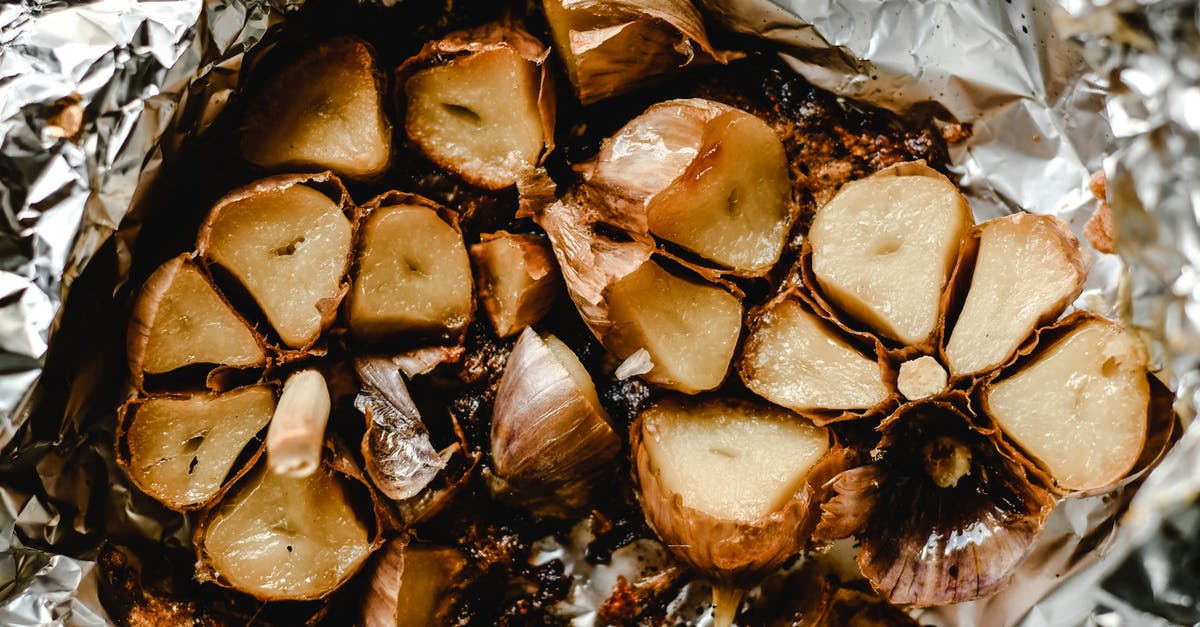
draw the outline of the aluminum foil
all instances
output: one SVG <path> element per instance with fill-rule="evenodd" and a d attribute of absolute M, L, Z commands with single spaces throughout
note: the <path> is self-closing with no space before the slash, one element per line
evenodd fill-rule
<path fill-rule="evenodd" d="M 111 461 L 111 436 L 89 426 L 112 407 L 92 407 L 87 375 L 74 378 L 69 390 L 43 391 L 38 383 L 47 351 L 66 341 L 56 335 L 64 304 L 88 264 L 111 266 L 113 292 L 126 272 L 140 217 L 132 211 L 170 153 L 216 114 L 235 85 L 242 57 L 294 4 L 253 0 L 231 2 L 102 0 L 87 4 L 29 2 L 0 5 L 0 408 L 0 571 L 0 624 L 99 624 L 108 620 L 97 599 L 95 571 L 76 541 L 83 535 L 117 532 L 168 541 L 187 537 L 183 522 L 127 488 Z M 953 147 L 952 160 L 980 220 L 1020 210 L 1059 215 L 1080 231 L 1097 205 L 1086 184 L 1094 171 L 1106 171 L 1121 255 L 1099 255 L 1080 306 L 1123 318 L 1144 333 L 1188 423 L 1200 398 L 1200 227 L 1200 21 L 1194 1 L 1167 1 L 893 0 L 713 0 L 703 3 L 714 20 L 781 45 L 793 67 L 813 83 L 839 94 L 895 110 L 930 112 L 939 124 L 970 123 L 972 138 Z M 1012 587 L 989 599 L 923 613 L 922 622 L 950 625 L 1184 624 L 1200 621 L 1197 578 L 1171 557 L 1199 545 L 1200 431 L 1191 429 L 1133 499 L 1115 532 L 1105 522 L 1125 507 L 1128 495 L 1068 501 L 1061 505 Z M 568 614 L 583 625 L 615 572 L 583 565 Z M 691 617 L 706 591 L 692 585 L 675 605 Z M 48 395 L 68 395 L 61 416 L 38 413 Z M 543 553 L 568 553 L 576 538 L 546 543 Z"/>

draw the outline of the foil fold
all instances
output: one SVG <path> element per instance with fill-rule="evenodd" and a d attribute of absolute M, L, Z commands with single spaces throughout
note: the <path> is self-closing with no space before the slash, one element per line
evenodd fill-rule
<path fill-rule="evenodd" d="M 123 281 L 140 218 L 131 212 L 172 154 L 211 123 L 236 85 L 242 58 L 298 1 L 102 0 L 78 5 L 35 3 L 0 5 L 0 447 L 7 447 L 0 459 L 0 622 L 7 624 L 104 624 L 108 620 L 97 598 L 95 568 L 77 542 L 82 536 L 131 535 L 166 542 L 186 541 L 184 521 L 128 488 L 112 462 L 111 435 L 95 425 L 112 407 L 89 407 L 87 385 L 73 386 L 61 425 L 28 425 L 40 399 L 38 381 L 69 295 L 85 268 L 102 255 Z M 710 19 L 777 44 L 794 69 L 819 87 L 904 114 L 929 114 L 942 128 L 970 125 L 970 139 L 950 145 L 952 162 L 980 220 L 1023 210 L 1058 215 L 1080 233 L 1097 204 L 1087 185 L 1094 171 L 1105 171 L 1121 255 L 1098 255 L 1080 306 L 1125 319 L 1145 336 L 1169 385 L 1180 393 L 1179 412 L 1190 423 L 1200 397 L 1200 42 L 1195 2 L 1112 0 L 911 1 L 905 0 L 702 0 Z M 1167 558 L 1182 546 L 1200 547 L 1200 472 L 1191 461 L 1200 456 L 1200 431 L 1190 429 L 1138 493 L 1062 502 L 1013 585 L 993 598 L 920 613 L 923 623 L 989 625 L 1162 624 L 1197 622 L 1196 582 Z M 603 569 L 565 558 L 580 571 L 565 617 L 586 625 L 603 599 Z M 704 624 L 705 587 L 689 585 L 676 603 L 680 618 Z M 566 557 L 581 541 L 573 536 L 561 543 L 547 538 L 540 558 Z"/>

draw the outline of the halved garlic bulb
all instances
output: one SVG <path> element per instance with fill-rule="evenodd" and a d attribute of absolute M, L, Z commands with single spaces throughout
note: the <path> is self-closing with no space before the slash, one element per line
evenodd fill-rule
<path fill-rule="evenodd" d="M 237 279 L 259 306 L 285 345 L 292 348 L 306 348 L 314 344 L 326 326 L 331 323 L 346 289 L 343 282 L 350 261 L 352 241 L 352 223 L 344 212 L 341 199 L 335 200 L 304 183 L 329 181 L 327 174 L 310 177 L 284 176 L 264 179 L 227 195 L 212 208 L 198 238 L 199 253 L 208 262 L 218 265 Z"/>
<path fill-rule="evenodd" d="M 500 480 L 493 483 L 493 491 L 524 504 L 536 513 L 550 515 L 572 513 L 589 502 L 592 483 L 610 466 L 620 449 L 620 439 L 613 430 L 609 417 L 601 405 L 591 378 L 573 352 L 553 335 L 541 336 L 527 327 L 512 350 L 497 389 L 492 420 L 491 445 L 495 476 Z"/>
<path fill-rule="evenodd" d="M 376 67 L 374 53 L 369 45 L 355 38 L 337 37 L 315 45 L 283 67 L 259 88 L 248 104 L 241 139 L 241 152 L 248 162 L 267 169 L 332 170 L 339 175 L 356 179 L 372 178 L 382 173 L 389 165 L 391 150 L 391 128 L 383 110 L 383 80 Z"/>
<path fill-rule="evenodd" d="M 304 600 L 322 598 L 348 580 L 362 565 L 375 547 L 377 523 L 365 515 L 371 506 L 367 486 L 325 464 L 309 476 L 298 478 L 272 472 L 261 462 L 236 484 L 198 524 L 194 540 L 199 556 L 197 578 L 230 587 L 263 600 Z"/>
<path fill-rule="evenodd" d="M 434 163 L 475 185 L 492 190 L 511 187 L 538 164 L 553 145 L 554 111 L 553 86 L 544 62 L 548 52 L 544 45 L 512 24 L 492 24 L 470 32 L 452 33 L 442 40 L 428 43 L 417 56 L 408 60 L 397 70 L 404 100 L 405 128 L 409 139 Z"/>
<path fill-rule="evenodd" d="M 941 302 L 962 243 L 974 221 L 969 206 L 957 187 L 943 176 L 922 164 L 904 163 L 845 185 L 830 202 L 818 210 L 808 235 L 813 275 L 823 294 L 840 309 L 883 336 L 912 347 L 928 344 L 939 322 Z"/>
<path fill-rule="evenodd" d="M 719 267 L 750 276 L 763 276 L 778 260 L 795 216 L 786 153 L 775 131 L 759 118 L 727 105 L 705 100 L 672 100 L 653 105 L 607 140 L 594 162 L 583 165 L 584 197 L 602 220 L 638 234 L 649 233 L 687 249 Z"/>
<path fill-rule="evenodd" d="M 431 201 L 417 196 L 393 193 L 381 198 L 363 221 L 359 242 L 359 251 L 349 306 L 348 323 L 353 337 L 364 342 L 386 340 L 412 341 L 425 339 L 448 340 L 461 333 L 470 320 L 473 302 L 470 263 L 462 236 L 452 215 Z"/>
<path fill-rule="evenodd" d="M 151 397 L 134 401 L 125 408 L 118 439 L 118 458 L 136 485 L 143 491 L 169 507 L 180 510 L 202 507 L 218 494 L 233 471 L 235 462 L 270 421 L 276 405 L 274 389 L 266 385 L 254 385 L 225 392 Z"/>
<path fill-rule="evenodd" d="M 738 369 L 742 379 L 750 390 L 772 402 L 802 413 L 871 409 L 885 401 L 893 394 L 884 380 L 881 367 L 874 357 L 847 342 L 845 334 L 817 316 L 795 296 L 784 296 L 773 301 L 751 321 Z"/>
<path fill-rule="evenodd" d="M 542 4 L 554 38 L 555 47 L 565 66 L 571 82 L 581 102 L 587 104 L 675 76 L 688 66 L 714 61 L 725 62 L 727 55 L 714 50 L 707 37 L 702 16 L 690 1 L 684 0 L 660 0 L 635 2 L 627 0 L 544 0 Z"/>
<path fill-rule="evenodd" d="M 952 376 L 961 376 L 986 371 L 1005 364 L 1038 326 L 1051 322 L 1080 293 L 1090 265 L 1090 260 L 1064 222 L 1054 217 L 1020 213 L 979 224 L 972 236 L 971 244 L 979 243 L 964 253 L 960 266 L 964 274 L 969 271 L 969 287 L 945 346 L 945 362 Z"/>
<path fill-rule="evenodd" d="M 200 364 L 229 368 L 258 368 L 266 365 L 267 356 L 258 336 L 239 315 L 235 313 L 189 256 L 185 254 L 168 261 L 154 271 L 142 286 L 131 319 L 127 342 L 127 354 L 134 385 L 140 387 L 145 377 L 167 373 L 188 366 Z"/>
<path fill-rule="evenodd" d="M 1033 355 L 1031 362 L 987 386 L 984 396 L 985 410 L 998 424 L 1005 434 L 1045 467 L 1058 486 L 1075 491 L 1093 490 L 1113 483 L 1128 474 L 1138 460 L 1147 438 L 1147 416 L 1151 394 L 1146 372 L 1146 352 L 1138 340 L 1115 323 L 1092 316 L 1082 316 L 1069 326 L 1067 333 Z"/>
<path fill-rule="evenodd" d="M 496 233 L 486 233 L 481 236 L 481 242 L 470 247 L 470 254 L 475 267 L 479 296 L 498 337 L 509 337 L 541 319 L 553 305 L 560 286 L 560 275 L 546 240 L 535 235 L 517 234 L 501 231 Z"/>

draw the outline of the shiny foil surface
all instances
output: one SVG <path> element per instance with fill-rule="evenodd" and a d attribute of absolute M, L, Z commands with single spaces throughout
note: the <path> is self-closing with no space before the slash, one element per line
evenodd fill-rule
<path fill-rule="evenodd" d="M 184 542 L 190 533 L 184 520 L 129 489 L 112 459 L 112 405 L 98 399 L 110 373 L 102 338 L 58 331 L 67 317 L 93 315 L 125 281 L 140 227 L 139 202 L 180 147 L 210 124 L 236 86 L 243 55 L 297 5 L 281 1 L 105 0 L 83 4 L 28 1 L 0 7 L 0 436 L 0 624 L 106 624 L 83 538 L 115 533 Z M 708 19 L 777 44 L 791 66 L 812 83 L 839 95 L 901 112 L 924 111 L 941 126 L 971 125 L 970 139 L 951 145 L 953 165 L 980 221 L 1019 210 L 1058 215 L 1079 234 L 1098 205 L 1088 183 L 1102 170 L 1115 220 L 1118 255 L 1093 254 L 1093 270 L 1078 306 L 1121 319 L 1144 336 L 1164 381 L 1178 394 L 1177 409 L 1185 424 L 1192 422 L 1200 390 L 1200 12 L 1190 0 L 940 0 L 704 0 Z M 1136 493 L 1064 501 L 1011 585 L 992 598 L 919 613 L 920 622 L 942 625 L 1168 625 L 1200 622 L 1200 431 L 1192 427 Z M 562 559 L 577 577 L 561 614 L 577 625 L 589 625 L 620 571 L 661 550 L 653 542 L 631 544 L 611 566 L 592 566 L 579 557 L 589 532 L 581 527 L 564 540 L 539 543 L 536 560 Z M 706 623 L 707 586 L 689 586 L 672 605 L 680 622 Z"/>

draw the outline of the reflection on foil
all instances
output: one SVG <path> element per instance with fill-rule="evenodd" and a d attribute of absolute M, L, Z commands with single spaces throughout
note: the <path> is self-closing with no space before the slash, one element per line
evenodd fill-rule
<path fill-rule="evenodd" d="M 78 5 L 33 2 L 0 5 L 0 445 L 9 445 L 0 462 L 0 624 L 103 624 L 91 562 L 34 548 L 52 548 L 82 558 L 70 544 L 84 534 L 127 534 L 170 543 L 187 542 L 183 520 L 125 487 L 112 461 L 112 436 L 87 416 L 113 411 L 92 398 L 109 364 L 81 359 L 67 389 L 40 390 L 37 384 L 48 347 L 53 352 L 61 308 L 87 265 L 104 264 L 120 282 L 128 271 L 131 239 L 129 208 L 191 132 L 211 124 L 236 82 L 242 56 L 297 2 L 176 0 L 149 3 L 104 0 Z M 1106 170 L 1121 256 L 1099 254 L 1080 304 L 1104 314 L 1121 315 L 1145 334 L 1171 387 L 1180 391 L 1180 414 L 1189 421 L 1199 398 L 1200 234 L 1195 215 L 1200 202 L 1200 49 L 1195 1 L 1063 0 L 1061 6 L 1043 0 L 910 2 L 905 0 L 711 0 L 703 2 L 714 19 L 781 45 L 793 67 L 812 82 L 841 95 L 907 113 L 928 113 L 940 124 L 970 123 L 972 139 L 952 145 L 952 159 L 981 221 L 1019 208 L 1064 217 L 1079 234 L 1095 206 L 1087 185 L 1091 172 Z M 946 625 L 1143 625 L 1196 621 L 1195 580 L 1169 559 L 1199 545 L 1200 432 L 1192 429 L 1130 503 L 1128 493 L 1062 503 L 1011 587 L 989 599 L 920 613 L 922 622 Z M 562 616 L 589 625 L 626 562 L 594 567 L 579 559 L 582 536 L 541 545 L 542 552 L 568 562 L 578 578 Z M 708 586 L 691 584 L 670 604 L 680 622 L 706 623 Z M 62 424 L 23 424 L 44 398 L 62 403 Z M 33 485 L 11 483 L 16 468 L 37 478 Z M 1109 521 L 1128 504 L 1129 512 L 1114 533 Z"/>

